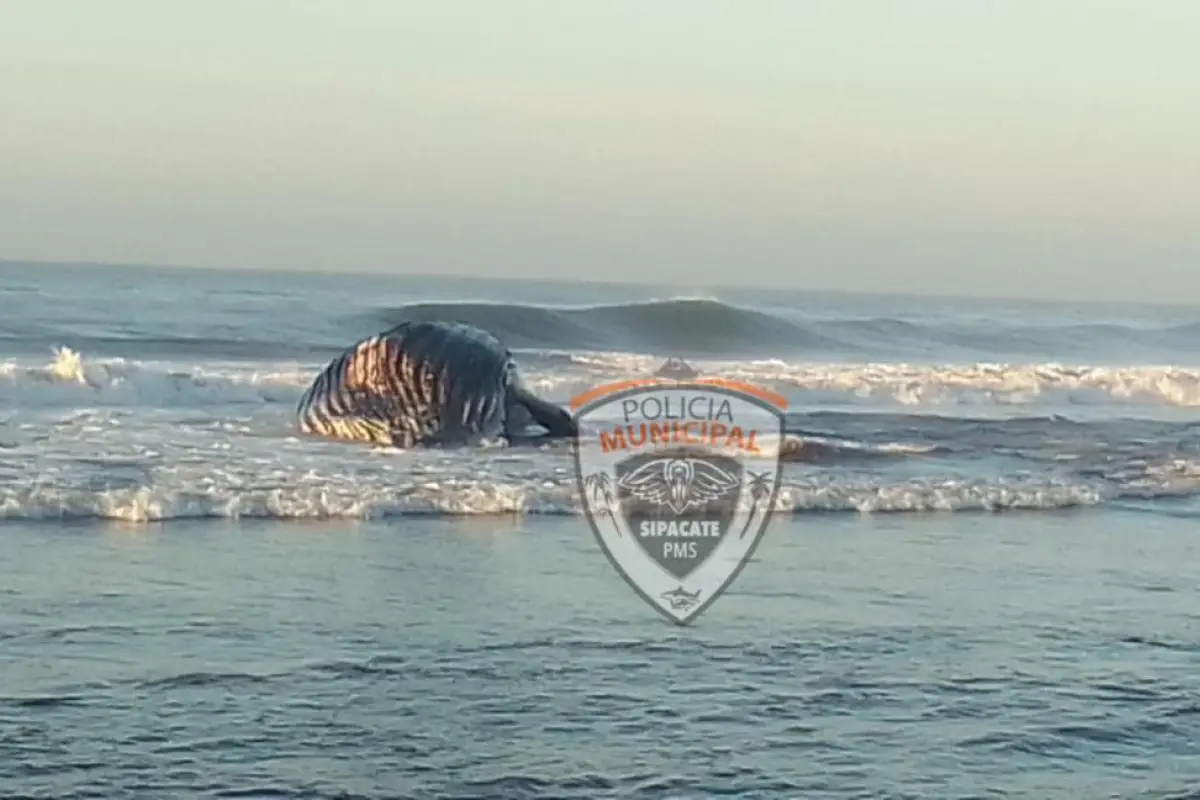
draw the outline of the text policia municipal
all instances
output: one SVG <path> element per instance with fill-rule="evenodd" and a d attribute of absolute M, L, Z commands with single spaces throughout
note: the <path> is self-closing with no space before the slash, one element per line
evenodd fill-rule
<path fill-rule="evenodd" d="M 727 398 L 704 392 L 689 394 L 682 392 L 676 395 L 631 397 L 622 401 L 622 423 L 600 432 L 600 444 L 604 453 L 616 450 L 640 450 L 644 448 L 668 445 L 686 445 L 705 446 L 756 455 L 762 453 L 757 443 L 758 430 L 736 424 L 731 404 Z"/>

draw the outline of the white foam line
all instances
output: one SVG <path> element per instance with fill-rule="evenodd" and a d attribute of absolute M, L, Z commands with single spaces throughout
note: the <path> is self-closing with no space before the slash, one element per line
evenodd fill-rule
<path fill-rule="evenodd" d="M 349 485 L 339 482 L 266 488 L 226 485 L 197 486 L 189 489 L 164 485 L 105 490 L 42 486 L 0 487 L 0 520 L 101 519 L 140 523 L 181 519 L 248 518 L 289 520 L 318 519 L 373 519 L 397 516 L 466 516 L 535 515 L 582 516 L 577 486 L 573 480 L 527 484 L 425 480 L 402 487 Z M 913 513 L 1059 509 L 1080 506 L 1095 506 L 1120 496 L 1093 486 L 1035 482 L 935 482 L 868 486 L 783 486 L 776 504 L 776 514 L 787 515 L 810 512 Z"/>
<path fill-rule="evenodd" d="M 779 391 L 799 407 L 865 407 L 915 409 L 957 407 L 1112 406 L 1200 408 L 1200 370 L 1166 366 L 1082 367 L 1048 364 L 909 365 L 905 364 L 789 364 L 778 360 L 746 363 L 696 362 L 704 373 L 752 383 Z M 294 404 L 321 364 L 183 365 L 115 359 L 95 360 L 63 347 L 49 363 L 31 364 L 10 361 L 0 364 L 0 405 L 18 409 L 42 409 L 48 407 L 141 406 L 155 407 L 206 406 L 233 404 Z M 533 390 L 559 402 L 604 382 L 651 375 L 660 359 L 622 354 L 573 354 L 568 364 L 555 368 L 527 367 L 527 382 Z"/>

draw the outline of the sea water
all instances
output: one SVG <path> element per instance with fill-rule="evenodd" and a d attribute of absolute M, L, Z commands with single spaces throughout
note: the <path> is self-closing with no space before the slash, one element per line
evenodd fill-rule
<path fill-rule="evenodd" d="M 1195 571 L 1200 496 L 1198 310 L 915 299 L 480 281 L 7 265 L 0 273 L 0 787 L 3 797 L 798 797 L 1184 797 L 1200 788 L 1200 646 Z M 676 628 L 651 609 L 610 567 L 582 516 L 571 458 L 559 450 L 403 452 L 304 439 L 291 424 L 295 401 L 323 362 L 357 338 L 420 316 L 450 316 L 490 327 L 516 348 L 531 387 L 559 403 L 599 382 L 650 375 L 667 356 L 681 356 L 704 373 L 754 382 L 790 399 L 789 429 L 821 445 L 816 462 L 788 465 L 770 531 L 731 589 L 689 628 Z"/>

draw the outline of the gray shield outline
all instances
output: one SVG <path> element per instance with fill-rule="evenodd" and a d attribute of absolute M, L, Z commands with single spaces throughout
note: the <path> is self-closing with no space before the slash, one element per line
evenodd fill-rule
<path fill-rule="evenodd" d="M 767 509 L 743 557 L 718 588 L 681 618 L 674 617 L 654 601 L 642 588 L 629 578 L 620 562 L 613 556 L 600 532 L 587 495 L 583 465 L 581 461 L 578 434 L 576 436 L 573 454 L 577 485 L 583 505 L 584 514 L 595 538 L 609 563 L 638 596 L 662 616 L 681 627 L 689 625 L 710 607 L 736 580 L 754 555 L 774 516 L 774 508 L 782 482 L 783 446 L 786 435 L 786 412 L 762 398 L 718 384 L 691 380 L 654 379 L 643 384 L 604 395 L 576 409 L 576 419 L 583 418 L 590 411 L 628 397 L 651 393 L 665 389 L 693 390 L 726 395 L 754 405 L 774 416 L 778 422 L 780 448 L 776 455 L 776 466 Z"/>

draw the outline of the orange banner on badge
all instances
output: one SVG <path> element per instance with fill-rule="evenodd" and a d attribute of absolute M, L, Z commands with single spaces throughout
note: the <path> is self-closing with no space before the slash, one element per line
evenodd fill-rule
<path fill-rule="evenodd" d="M 599 386 L 573 397 L 569 403 L 572 410 L 576 411 L 583 406 L 607 396 L 634 388 L 656 386 L 667 388 L 680 385 L 710 386 L 728 390 L 755 397 L 776 407 L 781 411 L 786 411 L 788 402 L 783 396 L 751 384 L 720 378 L 694 378 L 683 381 L 677 381 L 659 378 L 648 378 L 619 381 Z"/>

